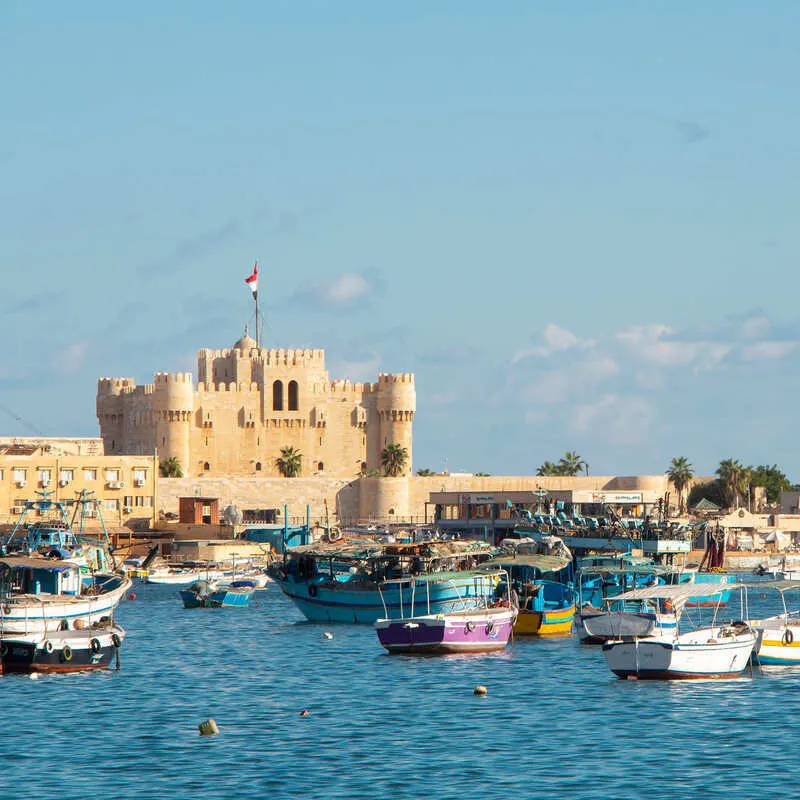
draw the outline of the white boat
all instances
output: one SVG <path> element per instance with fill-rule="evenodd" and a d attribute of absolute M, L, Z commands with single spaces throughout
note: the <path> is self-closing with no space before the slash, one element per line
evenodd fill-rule
<path fill-rule="evenodd" d="M 741 621 L 722 625 L 717 624 L 681 634 L 677 628 L 670 632 L 662 632 L 657 635 L 623 637 L 603 643 L 603 652 L 610 669 L 620 678 L 662 679 L 732 678 L 740 675 L 747 665 L 759 638 L 758 633 L 746 622 Z M 670 599 L 679 618 L 687 603 L 696 597 L 713 595 L 729 589 L 731 584 L 704 583 L 699 585 L 669 585 L 635 590 L 618 596 L 616 600 L 653 599 Z M 735 585 L 741 593 L 743 612 L 746 604 L 746 586 Z"/>
<path fill-rule="evenodd" d="M 147 584 L 162 585 L 188 585 L 198 580 L 217 581 L 226 577 L 225 572 L 217 567 L 211 567 L 185 566 L 177 564 L 161 564 L 150 570 L 144 580 Z"/>
<path fill-rule="evenodd" d="M 783 606 L 783 613 L 762 619 L 749 621 L 751 626 L 759 632 L 760 636 L 754 655 L 754 662 L 760 666 L 784 666 L 800 664 L 800 620 L 798 611 L 789 611 L 786 604 L 785 592 L 800 591 L 800 582 L 794 580 L 780 581 L 759 582 L 753 586 L 758 590 L 773 589 L 779 593 Z"/>
<path fill-rule="evenodd" d="M 111 615 L 132 584 L 130 579 L 117 573 L 95 573 L 89 576 L 83 576 L 80 565 L 70 561 L 42 557 L 8 556 L 0 559 L 0 636 L 88 627 Z"/>

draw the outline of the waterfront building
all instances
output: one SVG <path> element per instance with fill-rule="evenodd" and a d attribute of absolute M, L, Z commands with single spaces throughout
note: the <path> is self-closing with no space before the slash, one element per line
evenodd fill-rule
<path fill-rule="evenodd" d="M 374 384 L 329 379 L 323 350 L 265 349 L 245 334 L 231 349 L 198 351 L 196 385 L 190 373 L 156 373 L 152 384 L 137 385 L 132 378 L 104 378 L 98 379 L 96 411 L 107 455 L 143 455 L 158 451 L 159 460 L 175 458 L 186 477 L 267 477 L 280 475 L 276 462 L 283 448 L 292 447 L 302 454 L 302 475 L 350 478 L 381 469 L 380 454 L 388 444 L 399 444 L 409 452 L 404 474 L 412 473 L 412 424 L 417 402 L 413 374 L 380 374 Z"/>
<path fill-rule="evenodd" d="M 102 448 L 95 454 L 74 454 L 56 451 L 47 443 L 66 440 L 42 440 L 37 444 L 17 439 L 16 443 L 0 445 L 0 523 L 14 523 L 25 507 L 26 501 L 39 499 L 45 490 L 54 500 L 69 501 L 84 496 L 98 500 L 103 518 L 108 526 L 127 526 L 145 528 L 152 524 L 158 506 L 157 487 L 157 468 L 153 455 L 108 457 L 102 454 Z M 99 522 L 97 509 L 93 508 L 87 510 L 90 520 Z"/>

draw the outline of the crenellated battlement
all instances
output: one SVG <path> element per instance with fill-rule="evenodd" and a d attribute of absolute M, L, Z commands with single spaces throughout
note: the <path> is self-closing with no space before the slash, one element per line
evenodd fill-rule
<path fill-rule="evenodd" d="M 155 373 L 154 378 L 154 386 L 161 386 L 169 384 L 193 384 L 193 375 L 189 372 L 183 373 Z"/>
<path fill-rule="evenodd" d="M 109 395 L 118 395 L 135 387 L 135 379 L 128 377 L 120 377 L 116 378 L 105 377 L 98 379 L 97 390 L 98 394 Z"/>
<path fill-rule="evenodd" d="M 236 349 L 213 349 L 205 348 L 198 351 L 198 359 L 202 360 L 211 359 L 228 359 L 234 357 L 238 357 L 243 354 L 250 357 L 254 350 L 257 356 L 267 367 L 290 366 L 300 366 L 324 368 L 324 350 L 318 349 L 278 349 L 252 348 L 249 352 Z"/>
<path fill-rule="evenodd" d="M 414 384 L 414 375 L 411 373 L 381 373 L 378 378 L 379 384 L 384 385 L 401 383 L 402 384 Z"/>

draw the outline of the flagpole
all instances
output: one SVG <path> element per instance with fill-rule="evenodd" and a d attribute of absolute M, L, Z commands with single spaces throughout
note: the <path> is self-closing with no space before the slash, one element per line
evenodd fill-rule
<path fill-rule="evenodd" d="M 257 349 L 261 348 L 260 347 L 259 316 L 258 301 L 258 292 L 257 289 L 254 293 L 255 307 L 255 321 L 256 337 L 255 335 Z M 256 271 L 257 269 L 258 262 L 256 259 Z"/>

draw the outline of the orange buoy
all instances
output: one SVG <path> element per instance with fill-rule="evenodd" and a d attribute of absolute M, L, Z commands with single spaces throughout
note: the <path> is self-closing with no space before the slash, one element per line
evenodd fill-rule
<path fill-rule="evenodd" d="M 309 709 L 304 709 L 300 712 L 300 716 L 307 716 L 311 713 L 307 710 Z"/>

